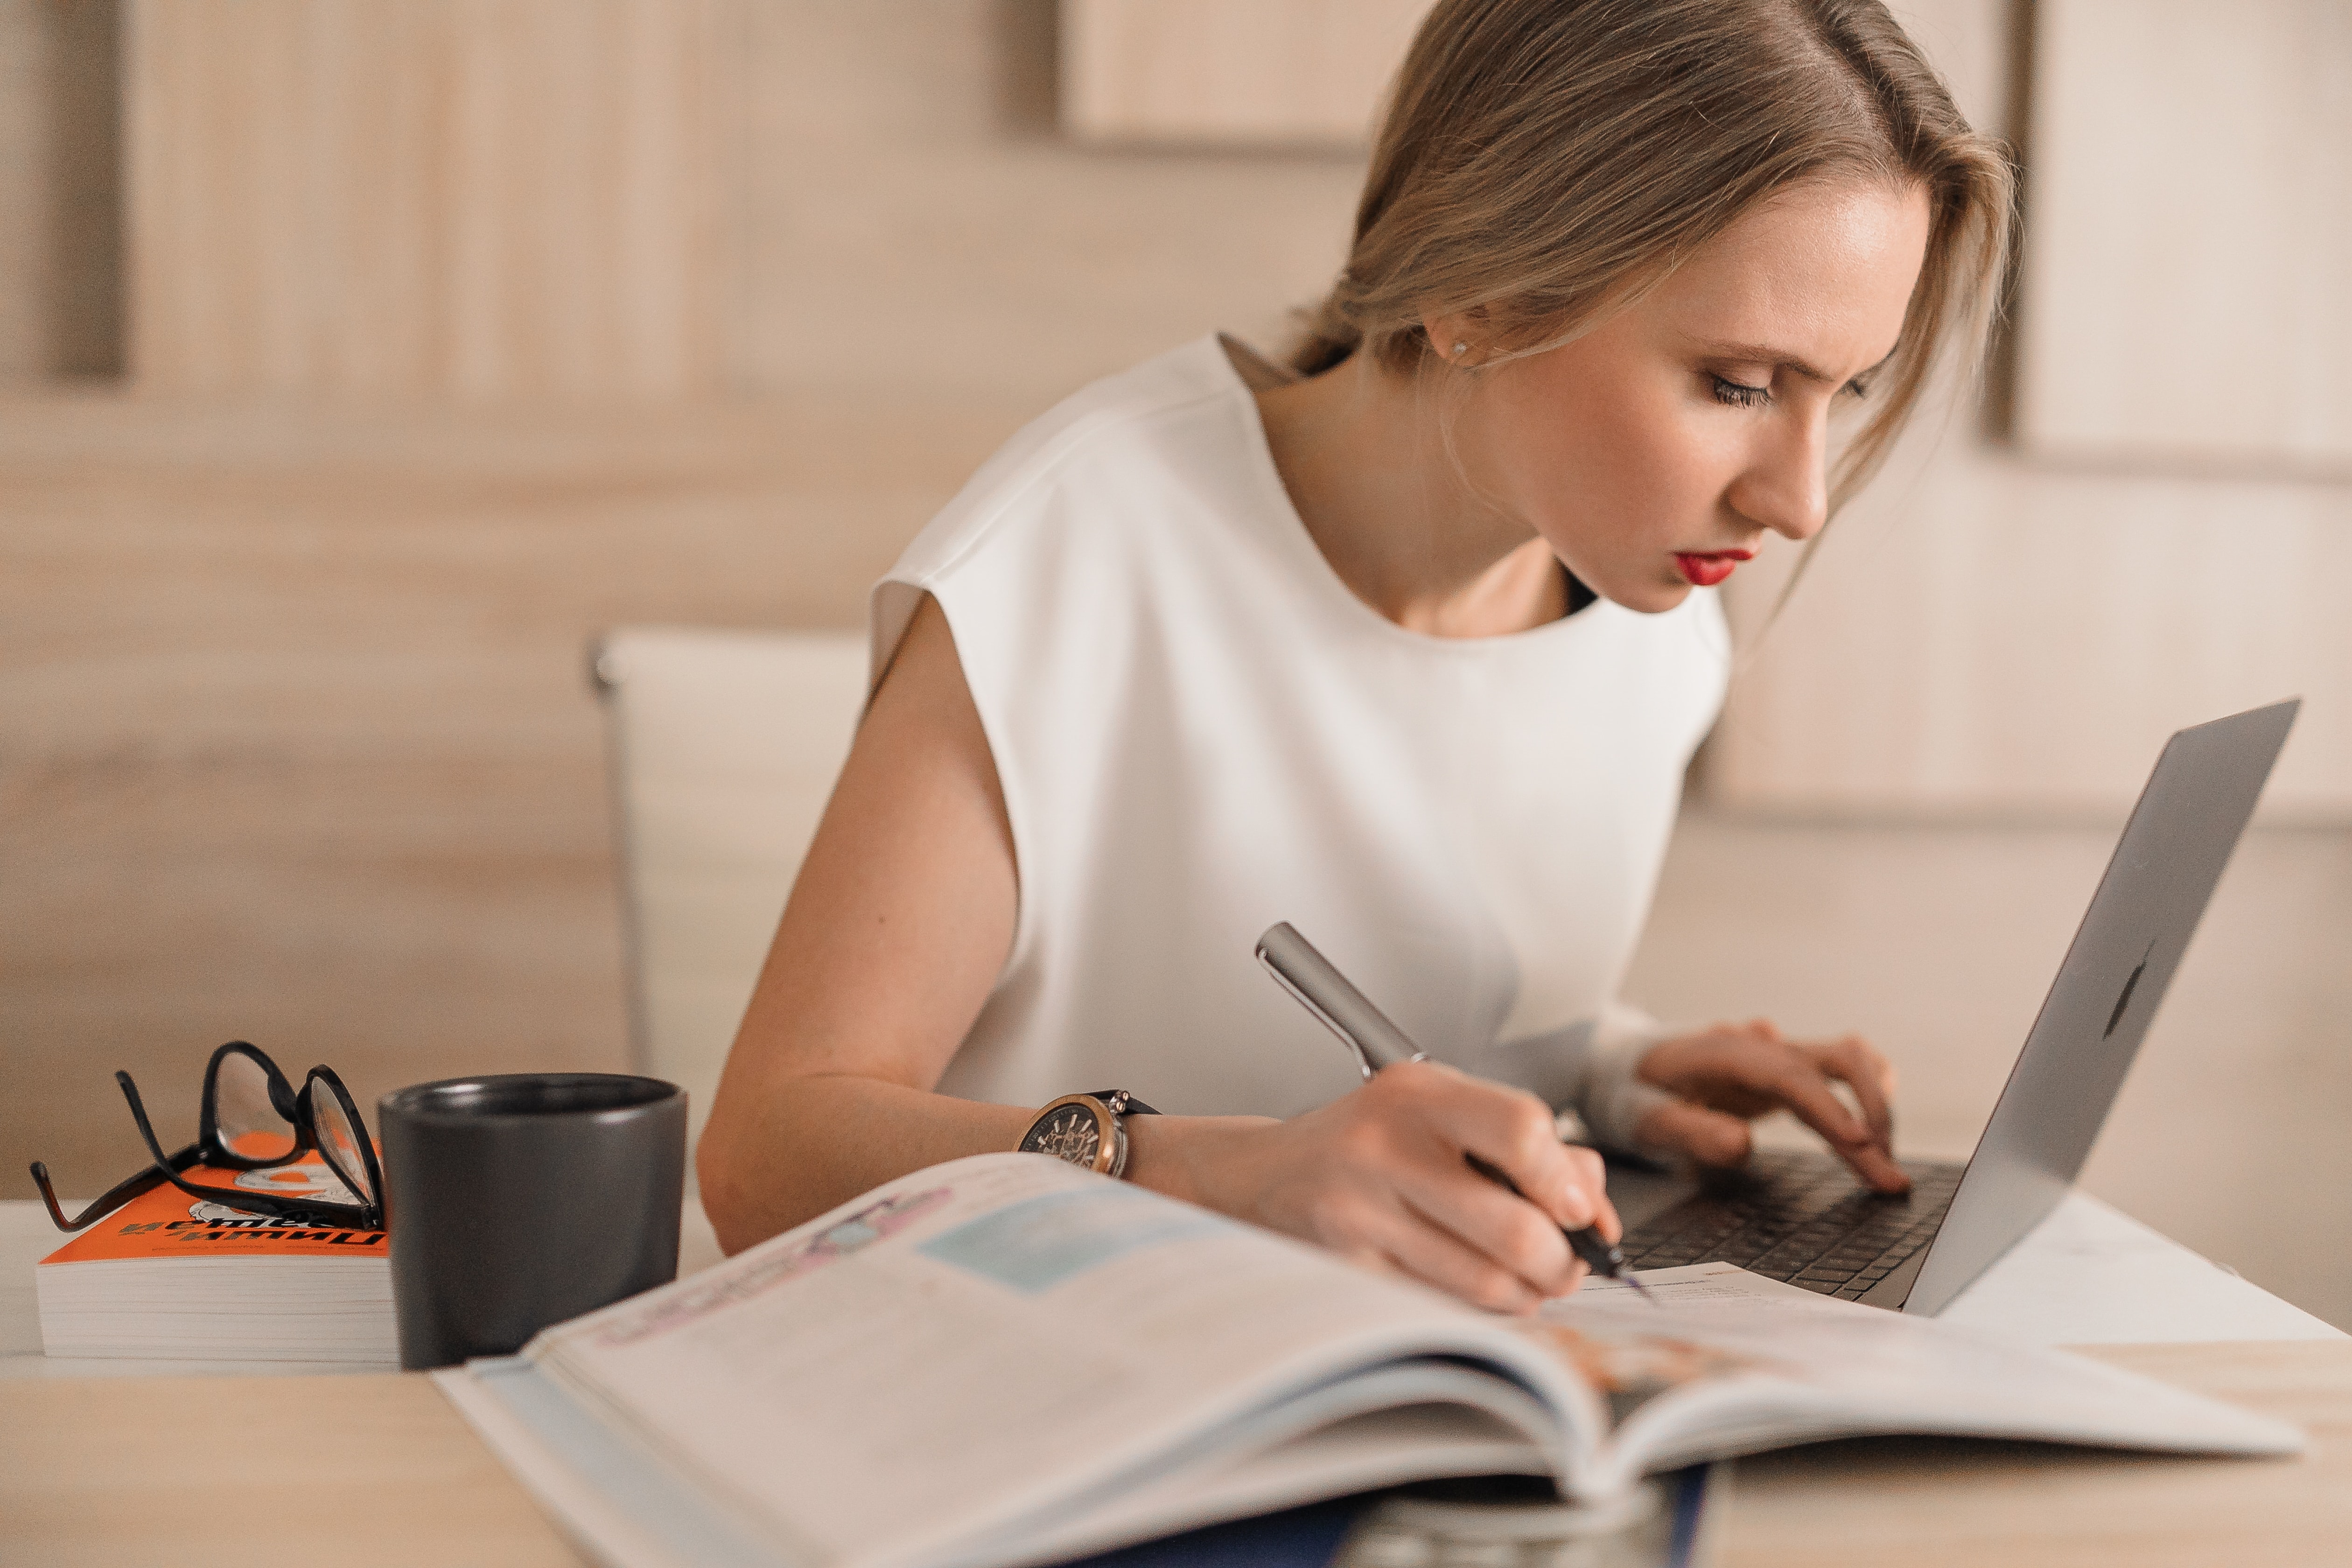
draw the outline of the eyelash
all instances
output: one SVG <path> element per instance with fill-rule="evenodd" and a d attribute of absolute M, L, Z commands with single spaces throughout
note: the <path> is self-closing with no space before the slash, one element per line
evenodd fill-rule
<path fill-rule="evenodd" d="M 1773 400 L 1769 387 L 1740 383 L 1715 374 L 1709 374 L 1713 393 L 1717 401 L 1730 406 L 1752 408 L 1769 405 Z M 1861 399 L 1868 395 L 1867 383 L 1856 379 L 1841 389 L 1841 395 Z"/>
<path fill-rule="evenodd" d="M 1769 405 L 1772 400 L 1769 387 L 1756 386 L 1733 381 L 1719 375 L 1710 374 L 1714 395 L 1718 402 L 1734 407 L 1753 408 Z"/>

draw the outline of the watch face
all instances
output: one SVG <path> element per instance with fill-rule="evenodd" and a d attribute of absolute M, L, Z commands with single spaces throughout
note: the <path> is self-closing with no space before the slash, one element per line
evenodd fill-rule
<path fill-rule="evenodd" d="M 1097 1110 L 1089 1103 L 1075 1103 L 1057 1107 L 1038 1119 L 1020 1145 L 1023 1151 L 1040 1152 L 1090 1169 L 1097 1164 L 1101 1150 L 1101 1131 Z"/>

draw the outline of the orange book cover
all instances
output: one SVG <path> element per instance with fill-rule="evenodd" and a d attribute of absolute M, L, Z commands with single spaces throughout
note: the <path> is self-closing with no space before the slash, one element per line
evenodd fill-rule
<path fill-rule="evenodd" d="M 200 1199 L 165 1183 L 104 1217 L 42 1260 L 44 1265 L 92 1261 L 200 1257 L 323 1256 L 349 1258 L 386 1257 L 385 1232 L 308 1226 Z M 242 1172 L 197 1166 L 182 1174 L 194 1184 L 350 1203 L 352 1195 L 316 1155 L 300 1163 L 257 1171 Z"/>

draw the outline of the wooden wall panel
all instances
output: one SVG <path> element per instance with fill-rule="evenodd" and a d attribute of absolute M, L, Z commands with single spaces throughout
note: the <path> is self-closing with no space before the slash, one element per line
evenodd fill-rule
<path fill-rule="evenodd" d="M 1174 145 L 1361 146 L 1369 141 L 1378 104 L 1431 0 L 1061 0 L 1062 126 L 1079 141 Z"/>
<path fill-rule="evenodd" d="M 703 0 L 131 0 L 126 53 L 132 369 L 141 390 L 160 395 L 315 394 L 491 400 L 668 397 L 709 389 L 716 376 L 710 92 L 716 12 Z"/>
<path fill-rule="evenodd" d="M 107 1071 L 127 1066 L 180 1118 L 208 1047 L 242 1032 L 298 1062 L 334 1061 L 362 1095 L 449 1070 L 614 1066 L 624 1024 L 599 724 L 582 674 L 585 638 L 622 621 L 767 627 L 858 626 L 867 584 L 1018 423 L 1086 380 L 1220 326 L 1268 332 L 1336 268 L 1359 171 L 1353 159 L 1097 154 L 1053 134 L 1051 0 L 858 0 L 858 4 L 287 4 L 175 0 L 137 11 L 142 174 L 131 208 L 144 227 L 142 397 L 16 399 L 0 413 L 0 1026 L 22 1093 L 0 1098 L 0 1188 L 25 1196 L 24 1162 L 40 1154 L 85 1191 L 110 1183 L 136 1153 Z M 679 320 L 726 368 L 625 376 L 612 299 L 626 284 L 660 344 Z M 716 207 L 717 302 L 630 280 L 698 277 L 680 239 L 689 198 Z M 660 135 L 604 112 L 626 87 Z M 717 197 L 668 183 L 680 164 L 708 175 Z"/>
<path fill-rule="evenodd" d="M 2029 155 L 2031 169 L 2016 412 L 2018 437 L 2036 453 L 2135 465 L 2207 465 L 2352 475 L 2352 8 L 2336 0 L 2037 0 Z"/>
<path fill-rule="evenodd" d="M 2127 807 L 2165 736 L 2177 727 L 2293 694 L 2308 701 L 2267 796 L 2270 819 L 2325 824 L 2352 821 L 2352 484 L 2327 473 L 2212 463 L 2193 443 L 2167 441 L 2158 465 L 2054 461 L 2037 441 L 1997 441 L 1948 376 L 1884 476 L 1831 530 L 1811 573 L 1776 625 L 1763 631 L 1790 552 L 1772 550 L 1726 590 L 1749 647 L 1706 770 L 1707 798 L 1723 807 L 1812 818 L 2055 819 L 2115 816 Z M 2206 242 L 2145 226 L 2203 227 L 2197 206 L 2220 183 L 2208 170 L 2137 212 L 2141 257 L 2110 282 L 2142 335 L 2067 363 L 2108 389 L 2185 384 L 2180 371 L 2130 355 L 2168 351 L 2171 323 L 2211 300 L 2134 292 L 2169 264 L 2160 252 Z M 2011 17 L 2002 0 L 1943 0 L 1905 7 L 1905 19 L 1978 123 L 1999 129 L 2009 81 L 2002 46 Z M 2136 54 L 2181 38 L 2141 19 L 2175 7 L 2060 3 L 2042 9 L 2064 20 L 2098 12 L 2101 46 L 2126 76 Z M 2030 254 L 2050 226 L 2081 226 L 2071 201 L 2105 214 L 2108 198 L 2048 181 L 2036 156 L 2028 214 Z M 2215 390 L 2276 413 L 2260 367 L 2246 365 Z M 2205 5 L 2256 30 L 2294 9 Z M 2191 115 L 2149 135 L 2203 135 L 2209 115 Z M 2180 283 L 2220 299 L 2229 281 L 2219 271 Z M 2080 88 L 2085 102 L 2115 109 L 2113 83 Z M 2050 318 L 2030 271 L 2025 322 Z"/>
<path fill-rule="evenodd" d="M 0 1193 L 28 1197 L 26 1162 L 46 1158 L 70 1189 L 98 1192 L 135 1164 L 136 1139 L 109 1073 L 130 1068 L 173 1138 L 189 1136 L 204 1055 L 226 1037 L 252 1037 L 296 1072 L 321 1059 L 342 1070 L 366 1107 L 386 1089 L 453 1072 L 621 1066 L 625 1026 L 600 717 L 585 673 L 588 638 L 616 623 L 858 626 L 866 586 L 1018 420 L 1018 410 L 843 396 L 649 416 L 432 415 L 194 409 L 101 400 L 0 405 L 0 1015 L 9 1092 L 0 1095 Z"/>
<path fill-rule="evenodd" d="M 1832 524 L 1813 567 L 1777 621 L 1765 625 L 1793 551 L 1779 548 L 1734 580 L 1732 605 L 1747 652 L 1706 764 L 1709 798 L 1725 806 L 1814 817 L 2083 818 L 2123 812 L 2172 729 L 2294 694 L 2307 705 L 2265 798 L 2271 820 L 2352 822 L 2352 620 L 2341 609 L 2352 588 L 2352 485 L 2091 474 L 2034 468 L 1977 437 L 1963 420 L 1929 417 L 1874 489 Z"/>
<path fill-rule="evenodd" d="M 49 168 L 46 153 L 49 125 L 49 54 L 43 14 L 32 0 L 6 0 L 0 4 L 0 377 L 14 380 L 40 377 L 47 369 L 47 292 L 51 269 L 48 221 Z"/>
<path fill-rule="evenodd" d="M 46 332 L 41 304 L 48 268 L 46 248 L 47 171 L 42 154 L 46 126 L 46 53 L 40 13 L 30 0 L 7 0 L 0 5 L 0 376 L 14 380 L 40 374 L 46 368 Z"/>
<path fill-rule="evenodd" d="M 1236 331 L 1274 350 L 1290 330 L 1289 313 L 1326 290 L 1341 263 L 1363 170 L 1359 154 L 1275 155 L 1082 147 L 1055 133 L 1051 0 L 859 0 L 856 5 L 750 5 L 730 37 L 729 79 L 729 377 L 740 387 L 899 387 L 1000 398 L 1009 390 L 1041 410 L 1084 384 L 1214 330 Z"/>
<path fill-rule="evenodd" d="M 59 377 L 102 376 L 120 373 L 121 360 L 119 223 L 121 191 L 116 128 L 117 7 L 112 0 L 0 0 L 0 382 L 31 383 Z"/>

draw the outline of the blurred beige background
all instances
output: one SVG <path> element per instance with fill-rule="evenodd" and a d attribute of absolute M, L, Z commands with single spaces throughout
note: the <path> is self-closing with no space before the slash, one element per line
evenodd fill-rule
<path fill-rule="evenodd" d="M 1088 0 L 425 0 L 393 9 L 350 0 L 0 0 L 0 1182 L 25 1196 L 31 1157 L 84 1193 L 129 1173 L 138 1146 L 109 1072 L 126 1066 L 184 1138 L 205 1051 L 249 1037 L 293 1069 L 331 1061 L 362 1096 L 453 1071 L 621 1065 L 626 1025 L 600 721 L 582 662 L 591 635 L 618 623 L 854 627 L 867 583 L 1004 435 L 1083 381 L 1217 327 L 1270 345 L 1339 263 L 1360 176 L 1363 94 L 1284 92 L 1319 60 L 1369 81 L 1414 5 L 1135 0 L 1123 25 Z M 2031 174 L 2026 288 L 1989 407 L 1958 391 L 1838 529 L 1785 616 L 1762 632 L 1769 574 L 1735 604 L 1752 651 L 1699 778 L 1629 991 L 1673 1017 L 1769 1015 L 1798 1029 L 1864 1028 L 1900 1063 L 1907 1137 L 1921 1152 L 1963 1152 L 1990 1107 L 2146 767 L 2170 727 L 2298 689 L 2312 700 L 2265 818 L 2233 866 L 2091 1167 L 2094 1191 L 2311 1310 L 2350 1328 L 2352 909 L 2352 448 L 2303 362 L 2345 331 L 2341 293 L 2286 286 L 2346 243 L 2344 122 L 2320 116 L 2285 162 L 2210 132 L 2252 112 L 2219 95 L 2106 114 L 2100 96 L 2228 55 L 2214 89 L 2299 103 L 2262 71 L 2351 59 L 2326 0 L 1926 0 L 1898 6 L 1979 121 L 2023 142 Z M 2262 325 L 2213 341 L 2252 360 L 2169 378 L 2197 322 Z M 2165 184 L 2104 144 L 2110 122 L 2164 156 Z M 2159 192 L 2070 228 L 2057 218 L 2120 188 Z M 2197 205 L 2226 187 L 2236 206 L 2222 245 Z M 2102 376 L 2139 390 L 2102 403 L 2079 390 Z"/>

